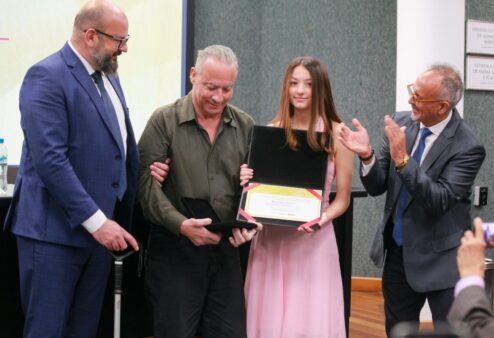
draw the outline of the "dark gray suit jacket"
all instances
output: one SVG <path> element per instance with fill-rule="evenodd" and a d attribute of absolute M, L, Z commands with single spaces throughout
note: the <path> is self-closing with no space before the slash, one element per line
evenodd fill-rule
<path fill-rule="evenodd" d="M 489 338 L 494 337 L 494 316 L 484 289 L 478 286 L 470 286 L 461 291 L 453 303 L 453 304 L 448 315 L 448 321 L 453 325 L 459 325 L 464 328 L 462 324 L 466 324 L 469 337 Z"/>
<path fill-rule="evenodd" d="M 391 160 L 388 141 L 386 136 L 380 150 L 376 155 L 376 162 L 367 175 L 361 177 L 364 187 L 371 196 L 387 193 L 383 219 L 377 229 L 370 251 L 370 257 L 379 268 L 383 266 L 388 240 L 384 241 L 389 235 L 394 216 L 395 205 L 398 200 L 400 189 L 403 183 L 410 194 L 403 218 L 403 254 L 405 273 L 410 286 L 417 292 L 425 292 L 453 287 L 459 278 L 456 266 L 456 251 L 465 230 L 471 228 L 470 214 L 472 185 L 485 157 L 485 150 L 477 137 L 454 109 L 450 121 L 433 144 L 420 166 L 411 157 L 408 164 L 398 173 L 395 168 L 395 163 Z M 410 155 L 419 130 L 419 123 L 412 120 L 409 112 L 399 112 L 393 115 L 393 119 L 401 126 L 406 126 L 406 135 L 407 151 Z"/>

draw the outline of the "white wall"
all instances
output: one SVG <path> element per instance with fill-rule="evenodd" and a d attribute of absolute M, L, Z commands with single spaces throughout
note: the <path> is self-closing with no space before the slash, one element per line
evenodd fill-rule
<path fill-rule="evenodd" d="M 464 77 L 465 11 L 465 0 L 398 0 L 397 13 L 397 67 L 396 90 L 396 110 L 409 110 L 408 97 L 406 85 L 414 82 L 418 75 L 422 72 L 431 64 L 437 62 L 446 62 L 456 67 Z M 462 115 L 463 109 L 463 99 L 457 107 Z"/>
<path fill-rule="evenodd" d="M 159 106 L 173 101 L 181 95 L 182 0 L 114 0 L 125 11 L 129 20 L 129 33 L 131 37 L 128 43 L 128 53 L 119 57 L 119 73 L 130 111 L 130 117 L 138 140 L 151 113 Z M 59 50 L 70 37 L 74 18 L 78 10 L 88 0 L 3 0 L 0 12 L 0 39 L 0 59 L 0 137 L 5 139 L 9 152 L 9 164 L 19 164 L 23 137 L 20 125 L 20 113 L 18 107 L 19 90 L 24 76 L 29 67 L 36 62 Z"/>

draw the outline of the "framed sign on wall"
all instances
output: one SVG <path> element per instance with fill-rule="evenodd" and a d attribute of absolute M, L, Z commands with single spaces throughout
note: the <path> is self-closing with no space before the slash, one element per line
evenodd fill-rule
<path fill-rule="evenodd" d="M 494 23 L 474 20 L 468 20 L 466 28 L 466 41 L 467 39 L 466 48 L 466 54 L 475 54 L 494 55 Z"/>
<path fill-rule="evenodd" d="M 470 56 L 466 56 L 466 89 L 481 90 L 485 90 L 494 91 L 494 57 Z"/>

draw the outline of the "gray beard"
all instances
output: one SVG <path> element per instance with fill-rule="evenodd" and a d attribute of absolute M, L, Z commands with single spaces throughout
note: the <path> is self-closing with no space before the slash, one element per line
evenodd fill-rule
<path fill-rule="evenodd" d="M 100 70 L 106 74 L 110 75 L 114 75 L 117 73 L 118 65 L 118 61 L 114 63 L 112 63 L 112 59 L 113 55 L 109 55 L 103 56 L 99 55 L 95 50 L 92 54 L 92 56 L 94 60 L 98 66 Z"/>

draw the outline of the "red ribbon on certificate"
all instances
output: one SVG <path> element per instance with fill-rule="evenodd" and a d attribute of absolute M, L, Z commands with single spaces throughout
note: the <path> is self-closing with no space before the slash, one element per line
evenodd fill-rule
<path fill-rule="evenodd" d="M 319 193 L 312 189 L 309 188 L 305 189 L 313 195 L 320 200 L 322 200 L 322 196 Z"/>
<path fill-rule="evenodd" d="M 317 218 L 313 220 L 300 225 L 302 227 L 309 227 L 316 224 L 320 221 L 320 218 Z"/>
<path fill-rule="evenodd" d="M 317 218 L 313 220 L 305 223 L 300 226 L 304 227 L 309 227 L 316 224 L 320 221 L 320 218 Z M 317 192 L 315 190 L 311 189 L 307 188 L 309 189 L 305 189 L 313 195 L 320 200 L 322 200 L 322 196 Z"/>
<path fill-rule="evenodd" d="M 239 211 L 240 215 L 246 219 L 246 220 L 251 221 L 257 222 L 255 218 L 251 216 L 246 212 L 245 211 L 244 209 L 240 208 Z"/>
<path fill-rule="evenodd" d="M 243 208 L 239 208 L 239 214 L 247 220 L 256 222 L 255 218 L 248 214 Z M 263 184 L 259 183 L 250 183 L 249 185 L 244 187 L 242 191 L 242 193 L 246 193 L 246 192 L 259 186 Z"/>

